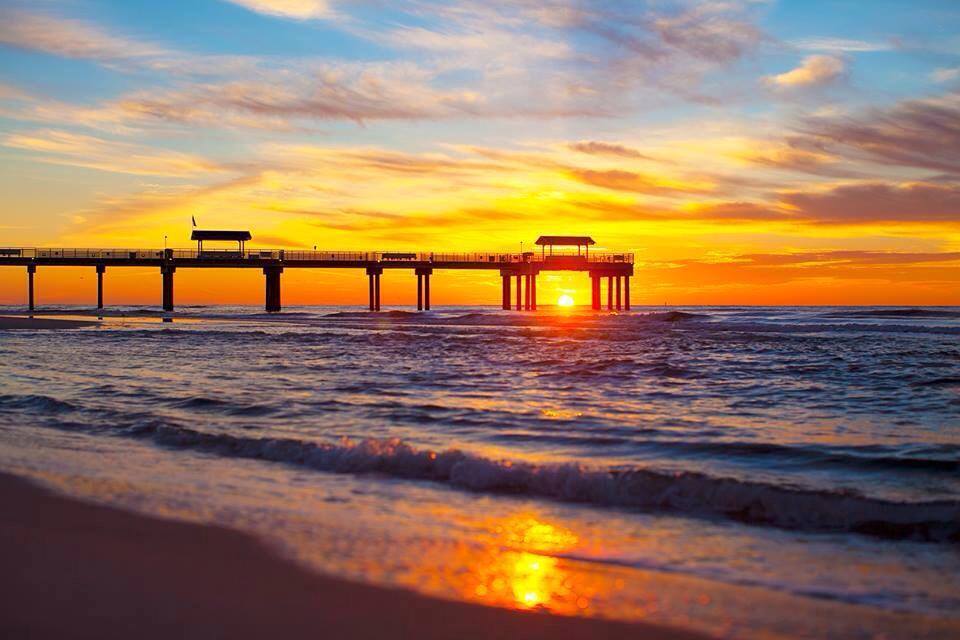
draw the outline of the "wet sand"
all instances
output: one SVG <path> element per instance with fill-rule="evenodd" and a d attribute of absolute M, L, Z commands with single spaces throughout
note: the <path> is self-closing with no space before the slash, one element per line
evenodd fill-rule
<path fill-rule="evenodd" d="M 598 638 L 695 639 L 699 635 L 652 626 L 506 610 L 430 598 L 407 591 L 363 585 L 315 574 L 276 556 L 252 537 L 229 529 L 157 519 L 58 496 L 16 477 L 0 473 L 0 637 L 19 638 L 378 638 L 457 639 L 526 638 Z"/>
<path fill-rule="evenodd" d="M 92 320 L 78 320 L 21 316 L 0 316 L 0 329 L 65 329 L 95 326 L 99 322 Z"/>

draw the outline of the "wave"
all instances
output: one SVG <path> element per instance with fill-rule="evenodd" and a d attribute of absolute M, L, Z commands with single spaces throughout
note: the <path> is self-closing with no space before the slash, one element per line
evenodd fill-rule
<path fill-rule="evenodd" d="M 960 318 L 960 310 L 912 308 L 892 309 L 872 308 L 874 309 L 857 309 L 838 311 L 822 314 L 828 317 L 865 317 L 888 318 Z"/>
<path fill-rule="evenodd" d="M 885 447 L 825 447 L 739 441 L 648 440 L 641 442 L 632 442 L 634 446 L 664 451 L 673 454 L 703 455 L 721 459 L 729 457 L 742 457 L 754 460 L 767 457 L 779 459 L 785 462 L 818 468 L 829 467 L 908 471 L 947 472 L 960 471 L 960 447 L 953 445 L 928 445 L 925 452 L 934 455 L 920 456 L 914 452 L 910 455 L 902 455 L 901 451 Z"/>
<path fill-rule="evenodd" d="M 25 395 L 0 395 L 0 411 L 7 410 L 24 410 L 44 414 L 59 414 L 78 410 L 77 406 L 66 401 L 58 400 L 48 396 L 32 394 Z"/>
<path fill-rule="evenodd" d="M 662 472 L 644 469 L 622 470 L 591 469 L 578 464 L 538 464 L 492 459 L 456 450 L 438 452 L 416 449 L 398 439 L 315 443 L 292 439 L 267 439 L 208 433 L 170 425 L 147 424 L 127 430 L 131 435 L 150 438 L 159 445 L 214 453 L 226 456 L 257 459 L 300 465 L 326 472 L 360 474 L 375 473 L 395 478 L 427 480 L 470 491 L 518 495 L 599 506 L 673 512 L 686 515 L 721 517 L 749 524 L 766 525 L 803 531 L 850 532 L 888 538 L 903 538 L 939 542 L 960 542 L 960 502 L 946 501 L 914 503 L 883 500 L 846 492 L 821 491 L 715 477 L 693 472 Z"/>

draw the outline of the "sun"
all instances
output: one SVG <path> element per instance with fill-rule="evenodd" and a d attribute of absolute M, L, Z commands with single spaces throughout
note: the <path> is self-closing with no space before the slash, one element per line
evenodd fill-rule
<path fill-rule="evenodd" d="M 574 304 L 574 300 L 570 295 L 564 294 L 558 298 L 557 303 L 558 307 L 572 307 Z"/>

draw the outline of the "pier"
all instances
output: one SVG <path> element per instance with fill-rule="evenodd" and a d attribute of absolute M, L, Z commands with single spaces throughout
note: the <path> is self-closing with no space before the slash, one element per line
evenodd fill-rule
<path fill-rule="evenodd" d="M 541 273 L 553 271 L 585 272 L 591 278 L 591 306 L 595 311 L 604 308 L 611 310 L 630 310 L 630 281 L 634 273 L 634 254 L 628 253 L 596 252 L 588 249 L 595 242 L 587 237 L 543 236 L 536 242 L 541 250 L 518 253 L 363 252 L 286 250 L 282 249 L 247 249 L 244 244 L 250 237 L 248 232 L 194 232 L 197 249 L 107 249 L 85 248 L 0 248 L 0 266 L 25 266 L 27 277 L 27 303 L 30 311 L 36 310 L 35 281 L 40 267 L 86 266 L 94 268 L 97 275 L 97 309 L 104 309 L 104 279 L 108 269 L 131 267 L 153 267 L 158 269 L 162 309 L 168 313 L 175 309 L 175 274 L 181 269 L 261 269 L 265 280 L 264 307 L 267 312 L 280 312 L 282 307 L 281 280 L 286 269 L 364 269 L 368 279 L 368 309 L 379 312 L 381 305 L 381 278 L 387 273 L 405 270 L 415 272 L 417 283 L 417 310 L 431 310 L 431 278 L 438 272 L 458 270 L 487 270 L 497 272 L 502 281 L 501 305 L 504 310 L 537 311 L 537 278 Z M 206 249 L 201 242 L 226 238 L 239 244 L 236 249 Z"/>

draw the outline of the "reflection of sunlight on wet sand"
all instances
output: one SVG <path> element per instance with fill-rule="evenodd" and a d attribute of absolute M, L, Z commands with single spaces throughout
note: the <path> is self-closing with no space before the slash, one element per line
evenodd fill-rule
<path fill-rule="evenodd" d="M 540 608 L 557 613 L 574 614 L 587 609 L 598 585 L 588 583 L 586 575 L 575 575 L 564 568 L 563 561 L 550 555 L 569 551 L 577 545 L 579 539 L 572 531 L 543 522 L 533 517 L 517 515 L 492 524 L 491 529 L 494 539 L 484 548 L 461 546 L 454 561 L 463 571 L 462 591 L 466 598 L 491 605 L 527 609 Z"/>

